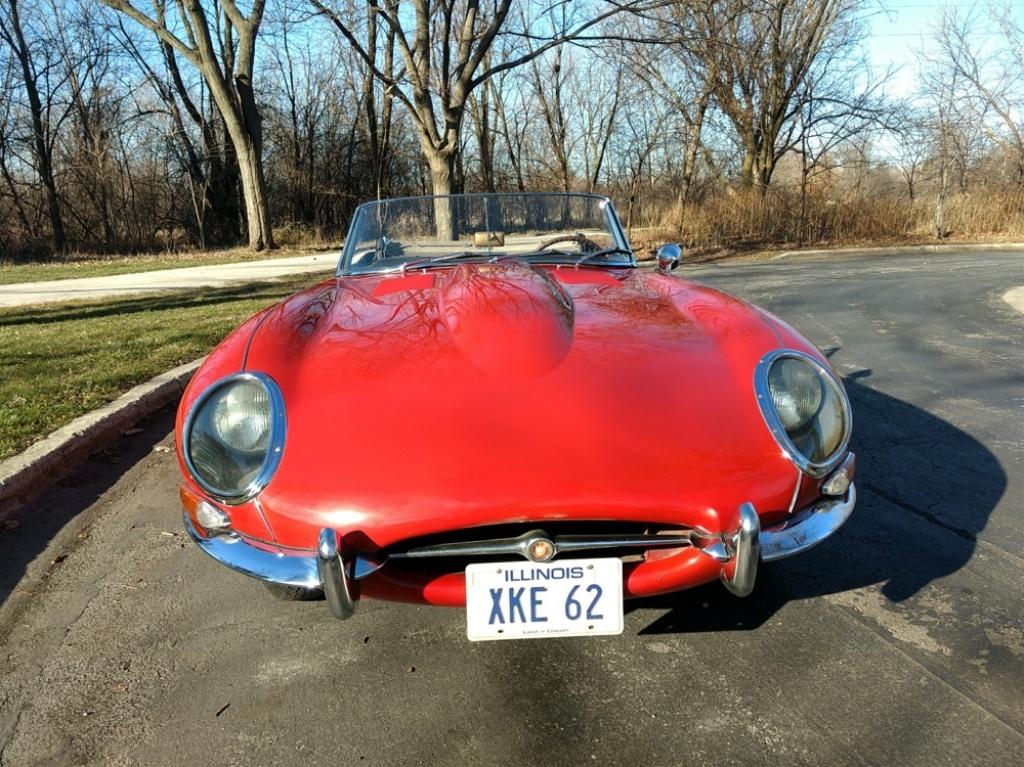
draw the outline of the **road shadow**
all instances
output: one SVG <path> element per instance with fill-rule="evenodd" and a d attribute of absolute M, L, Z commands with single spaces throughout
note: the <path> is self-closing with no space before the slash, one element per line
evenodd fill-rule
<path fill-rule="evenodd" d="M 142 420 L 126 435 L 120 436 L 92 455 L 42 495 L 27 502 L 0 522 L 0 609 L 5 604 L 32 564 L 54 540 L 60 538 L 63 545 L 56 557 L 63 559 L 78 541 L 91 520 L 91 516 L 84 513 L 132 467 L 144 458 L 173 428 L 176 403 Z M 46 568 L 54 563 L 39 562 L 39 566 Z M 0 626 L 0 640 L 3 633 Z"/>
<path fill-rule="evenodd" d="M 854 414 L 854 434 L 851 446 L 858 458 L 857 483 L 859 496 L 856 509 L 840 531 L 815 548 L 796 557 L 761 566 L 754 594 L 744 599 L 734 597 L 717 583 L 691 590 L 627 603 L 627 612 L 651 607 L 670 610 L 641 631 L 645 634 L 748 630 L 761 626 L 788 602 L 833 594 L 877 584 L 888 601 L 899 603 L 912 597 L 929 584 L 962 568 L 974 554 L 977 538 L 1007 488 L 1007 476 L 995 455 L 970 434 L 918 407 L 872 389 L 862 383 L 871 370 L 853 374 L 845 380 Z"/>

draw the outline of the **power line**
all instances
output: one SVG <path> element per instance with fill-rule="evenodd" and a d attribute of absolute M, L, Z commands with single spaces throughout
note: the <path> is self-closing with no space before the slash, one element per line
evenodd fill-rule
<path fill-rule="evenodd" d="M 937 11 L 943 8 L 980 8 L 980 3 L 969 3 L 947 4 L 907 4 L 903 5 L 883 4 L 879 5 L 879 10 L 884 11 L 890 10 L 913 9 L 932 9 Z M 1024 2 L 1014 2 L 1010 3 L 1002 3 L 997 8 L 1010 7 L 1024 7 Z"/>
<path fill-rule="evenodd" d="M 930 31 L 922 31 L 920 32 L 892 33 L 871 33 L 861 36 L 864 38 L 906 38 L 935 37 L 935 33 Z M 998 37 L 1003 35 L 999 32 L 986 32 L 982 33 L 972 33 L 971 37 Z"/>

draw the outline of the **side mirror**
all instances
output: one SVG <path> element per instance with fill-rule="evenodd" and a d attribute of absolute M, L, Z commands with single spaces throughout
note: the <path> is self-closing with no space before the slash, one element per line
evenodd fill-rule
<path fill-rule="evenodd" d="M 668 273 L 677 267 L 682 257 L 681 247 L 678 244 L 670 243 L 661 246 L 656 252 L 657 266 L 658 270 L 664 273 Z"/>

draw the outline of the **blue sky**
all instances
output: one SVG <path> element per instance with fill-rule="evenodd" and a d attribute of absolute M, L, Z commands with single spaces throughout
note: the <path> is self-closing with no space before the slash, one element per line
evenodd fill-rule
<path fill-rule="evenodd" d="M 977 20 L 977 33 L 984 38 L 986 34 L 988 1 L 972 2 L 968 0 L 951 0 L 945 3 L 934 0 L 878 0 L 869 22 L 868 50 L 873 66 L 880 70 L 890 66 L 899 69 L 889 88 L 890 94 L 901 97 L 912 95 L 915 88 L 921 53 L 931 48 L 934 28 L 939 21 L 942 7 L 947 7 L 961 13 L 967 13 L 974 9 Z M 1008 4 L 1015 13 L 1024 14 L 1024 0 L 996 0 L 996 4 L 1004 7 Z"/>
<path fill-rule="evenodd" d="M 941 3 L 924 0 L 896 0 L 889 2 L 881 1 L 873 12 L 869 24 L 868 52 L 874 67 L 881 71 L 891 66 L 899 71 L 894 76 L 890 89 L 893 96 L 908 96 L 913 92 L 916 80 L 920 52 L 929 45 L 932 26 L 938 21 Z"/>

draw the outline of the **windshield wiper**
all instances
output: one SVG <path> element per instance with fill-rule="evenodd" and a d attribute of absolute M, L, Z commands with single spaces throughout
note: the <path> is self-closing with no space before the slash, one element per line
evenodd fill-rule
<path fill-rule="evenodd" d="M 419 267 L 458 261 L 464 259 L 472 257 L 481 258 L 485 258 L 487 254 L 473 251 L 463 251 L 461 252 L 433 257 L 422 257 L 413 259 L 382 271 L 395 271 L 404 272 L 409 269 L 414 269 Z"/>
<path fill-rule="evenodd" d="M 634 256 L 630 250 L 616 246 L 607 248 L 582 254 L 579 258 L 574 261 L 574 266 L 578 266 L 596 258 L 609 255 L 625 255 L 629 257 Z"/>
<path fill-rule="evenodd" d="M 556 256 L 568 258 L 576 254 L 549 248 L 523 253 L 508 253 L 490 258 L 490 262 L 495 263 L 508 260 L 544 256 Z M 620 254 L 630 257 L 634 256 L 632 251 L 616 246 L 585 253 L 581 255 L 572 262 L 575 267 L 599 257 Z"/>
<path fill-rule="evenodd" d="M 414 259 L 381 271 L 392 272 L 397 271 L 401 272 L 426 266 L 441 265 L 466 259 L 475 258 L 485 259 L 489 263 L 498 263 L 510 260 L 543 256 L 549 256 L 570 257 L 574 255 L 557 249 L 548 248 L 524 253 L 506 253 L 490 256 L 486 253 L 482 253 L 478 251 L 466 251 L 433 257 L 423 257 Z M 616 246 L 582 254 L 572 262 L 575 267 L 597 258 L 610 255 L 623 255 L 633 257 L 632 251 Z"/>

